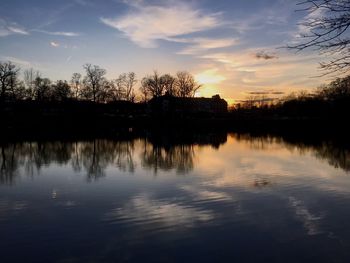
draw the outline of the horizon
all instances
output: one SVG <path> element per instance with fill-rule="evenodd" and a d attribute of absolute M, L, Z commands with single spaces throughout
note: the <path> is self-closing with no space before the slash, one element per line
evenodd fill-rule
<path fill-rule="evenodd" d="M 83 73 L 83 64 L 90 63 L 99 66 L 107 70 L 107 78 L 116 79 L 120 73 L 134 71 L 138 80 L 156 70 L 161 74 L 173 73 L 184 70 L 190 72 L 203 86 L 196 95 L 200 97 L 209 97 L 218 94 L 231 104 L 235 101 L 243 99 L 251 94 L 264 93 L 269 96 L 316 88 L 326 81 L 325 77 L 311 78 L 320 74 L 318 67 L 319 55 L 309 51 L 297 53 L 284 48 L 287 44 L 296 42 L 305 29 L 300 23 L 309 15 L 305 12 L 296 12 L 298 2 L 282 0 L 272 0 L 262 3 L 258 1 L 236 1 L 232 3 L 222 0 L 211 2 L 206 0 L 198 1 L 107 0 L 102 3 L 89 0 L 62 1 L 58 2 L 14 0 L 0 2 L 0 44 L 3 48 L 0 52 L 0 60 L 9 60 L 24 69 L 33 68 L 40 71 L 42 75 L 54 81 L 62 79 L 69 81 L 74 72 Z"/>

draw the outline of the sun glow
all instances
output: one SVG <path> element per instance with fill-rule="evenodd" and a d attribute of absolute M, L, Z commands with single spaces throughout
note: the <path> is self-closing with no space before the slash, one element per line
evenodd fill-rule
<path fill-rule="evenodd" d="M 226 77 L 223 76 L 217 73 L 218 70 L 214 69 L 210 69 L 199 73 L 195 75 L 195 78 L 197 82 L 203 85 L 210 84 L 218 84 L 226 80 Z"/>
<path fill-rule="evenodd" d="M 204 71 L 197 74 L 195 74 L 195 79 L 198 83 L 202 85 L 202 86 L 196 94 L 196 97 L 210 97 L 212 96 L 220 93 L 219 90 L 218 84 L 219 84 L 227 79 L 223 76 L 219 74 L 217 69 L 210 69 Z"/>

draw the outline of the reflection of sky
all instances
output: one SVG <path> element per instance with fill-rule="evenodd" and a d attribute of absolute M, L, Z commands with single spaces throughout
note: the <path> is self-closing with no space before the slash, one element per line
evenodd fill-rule
<path fill-rule="evenodd" d="M 14 243 L 19 233 L 26 232 L 22 242 L 29 243 L 32 236 L 43 236 L 58 248 L 67 242 L 73 247 L 79 245 L 91 248 L 83 252 L 96 258 L 122 251 L 128 251 L 136 257 L 132 252 L 137 249 L 142 254 L 146 246 L 149 250 L 145 255 L 151 256 L 156 246 L 161 257 L 172 249 L 187 247 L 195 254 L 200 250 L 208 261 L 213 256 L 212 251 L 223 251 L 228 258 L 234 254 L 249 257 L 245 252 L 254 249 L 269 257 L 277 257 L 271 249 L 276 249 L 282 253 L 296 252 L 294 257 L 300 256 L 301 251 L 306 250 L 314 257 L 320 260 L 328 259 L 330 251 L 343 251 L 348 245 L 350 241 L 349 225 L 350 213 L 345 207 L 349 201 L 350 181 L 346 172 L 332 167 L 313 156 L 313 151 L 299 152 L 276 142 L 259 147 L 243 140 L 239 141 L 235 136 L 229 136 L 226 144 L 217 149 L 207 146 L 194 146 L 194 169 L 185 175 L 180 175 L 174 170 L 160 170 L 155 174 L 141 165 L 143 141 L 135 141 L 133 154 L 135 166 L 134 173 L 118 169 L 115 163 L 107 166 L 105 176 L 93 181 L 87 181 L 83 172 L 74 172 L 69 164 L 62 165 L 52 164 L 41 170 L 39 175 L 27 176 L 22 174 L 13 186 L 0 185 L 0 230 L 5 229 L 7 234 L 12 234 Z M 4 246 L 7 238 L 3 236 L 0 240 L 0 245 Z M 343 259 L 345 255 L 339 252 L 335 257 Z M 223 244 L 235 244 L 230 249 Z M 326 246 L 322 251 L 316 251 L 320 246 Z M 90 236 L 98 237 L 95 241 L 90 240 Z M 81 253 L 73 250 L 69 254 Z M 52 251 L 49 245 L 48 251 Z"/>
<path fill-rule="evenodd" d="M 90 0 L 35 1 L 16 0 L 8 1 L 0 1 L 0 60 L 11 60 L 24 68 L 33 67 L 52 79 L 70 79 L 72 72 L 81 72 L 83 64 L 87 62 L 100 65 L 108 70 L 109 77 L 116 78 L 121 72 L 134 71 L 140 76 L 151 73 L 153 69 L 158 69 L 165 73 L 174 73 L 179 70 L 190 70 L 204 86 L 199 95 L 208 96 L 218 93 L 227 99 L 241 98 L 252 92 L 262 91 L 269 92 L 280 91 L 285 92 L 316 87 L 324 80 L 309 77 L 319 75 L 316 69 L 320 58 L 314 53 L 306 52 L 298 55 L 279 48 L 289 43 L 295 43 L 297 36 L 306 32 L 306 28 L 299 25 L 306 19 L 306 13 L 296 11 L 296 2 L 283 0 L 252 1 L 203 0 L 199 1 L 113 0 L 96 1 Z"/>

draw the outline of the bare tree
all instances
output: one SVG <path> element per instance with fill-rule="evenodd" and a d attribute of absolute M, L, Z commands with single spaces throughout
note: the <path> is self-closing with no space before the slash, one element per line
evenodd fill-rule
<path fill-rule="evenodd" d="M 50 79 L 46 78 L 37 77 L 34 82 L 34 96 L 35 100 L 40 101 L 48 100 L 51 96 L 51 83 Z"/>
<path fill-rule="evenodd" d="M 71 89 L 69 85 L 66 81 L 64 81 L 60 80 L 55 83 L 57 84 L 52 85 L 51 95 L 53 100 L 62 101 L 64 101 L 71 97 Z"/>
<path fill-rule="evenodd" d="M 144 103 L 148 101 L 150 98 L 150 93 L 146 86 L 141 85 L 139 89 L 139 90 L 141 94 L 141 102 L 145 102 Z"/>
<path fill-rule="evenodd" d="M 172 76 L 170 74 L 166 74 L 161 76 L 161 82 L 164 88 L 166 94 L 172 96 L 177 96 L 178 91 L 177 93 L 175 82 L 176 84 L 176 79 Z"/>
<path fill-rule="evenodd" d="M 304 41 L 298 44 L 289 46 L 289 48 L 301 50 L 312 48 L 320 52 L 320 54 L 332 56 L 334 59 L 321 63 L 321 68 L 326 70 L 326 74 L 329 74 L 338 72 L 343 73 L 348 71 L 350 67 L 350 56 L 349 52 L 350 42 L 350 38 L 347 33 L 350 25 L 350 0 L 306 0 L 298 4 L 303 7 L 302 10 L 308 13 L 305 20 L 301 25 L 305 32 L 300 36 Z"/>
<path fill-rule="evenodd" d="M 182 97 L 194 97 L 195 93 L 201 86 L 195 80 L 193 76 L 189 73 L 185 71 L 180 71 L 182 72 L 178 72 L 176 76 L 176 83 L 175 83 L 177 91 L 177 96 Z"/>
<path fill-rule="evenodd" d="M 86 72 L 86 76 L 84 78 L 84 94 L 87 99 L 90 99 L 95 102 L 99 101 L 100 98 L 99 98 L 103 90 L 103 88 L 105 81 L 106 70 L 101 68 L 96 65 L 86 64 L 85 63 L 84 68 Z"/>
<path fill-rule="evenodd" d="M 134 90 L 134 86 L 135 86 L 137 82 L 136 75 L 134 72 L 129 72 L 128 74 L 124 74 L 126 75 L 125 80 L 125 87 L 126 92 L 125 97 L 127 101 L 134 101 L 135 95 Z"/>
<path fill-rule="evenodd" d="M 41 77 L 41 73 L 39 71 L 35 70 L 32 68 L 31 68 L 24 71 L 24 82 L 27 89 L 28 97 L 30 97 L 32 100 L 35 96 L 34 92 L 34 88 L 35 80 L 40 77 Z"/>
<path fill-rule="evenodd" d="M 142 79 L 141 86 L 142 84 L 143 89 L 147 90 L 148 93 L 153 97 L 159 97 L 163 95 L 164 95 L 164 86 L 162 82 L 161 77 L 158 73 L 157 71 L 154 71 L 153 75 L 148 76 Z"/>
<path fill-rule="evenodd" d="M 27 89 L 26 89 L 23 81 L 16 81 L 16 85 L 14 86 L 13 93 L 13 99 L 16 100 L 22 100 L 28 98 L 28 94 Z"/>
<path fill-rule="evenodd" d="M 15 65 L 10 62 L 0 62 L 0 101 L 3 101 L 11 92 L 13 93 L 15 85 L 16 85 L 17 79 L 20 69 Z"/>
<path fill-rule="evenodd" d="M 114 99 L 115 100 L 121 100 L 126 97 L 125 96 L 126 92 L 125 87 L 124 75 L 122 73 L 115 81 L 114 79 L 115 88 L 113 89 Z"/>
<path fill-rule="evenodd" d="M 116 88 L 115 92 L 116 96 L 120 99 L 124 99 L 127 101 L 134 101 L 135 95 L 134 90 L 134 86 L 135 86 L 137 82 L 136 75 L 133 71 L 128 73 L 124 73 L 119 75 L 119 77 L 115 80 Z"/>
<path fill-rule="evenodd" d="M 82 79 L 82 75 L 79 73 L 73 73 L 71 80 L 71 84 L 73 95 L 75 99 L 79 99 L 81 91 Z"/>

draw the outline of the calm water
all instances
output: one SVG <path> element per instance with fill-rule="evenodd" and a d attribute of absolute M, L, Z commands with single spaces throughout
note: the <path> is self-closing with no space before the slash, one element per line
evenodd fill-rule
<path fill-rule="evenodd" d="M 281 139 L 268 137 L 254 138 L 229 134 L 208 134 L 176 139 L 159 138 L 135 139 L 129 141 L 107 140 L 56 142 L 23 142 L 2 144 L 0 162 L 0 262 L 350 262 L 350 152 L 345 148 L 326 142 L 311 145 L 306 143 L 289 143 Z"/>

